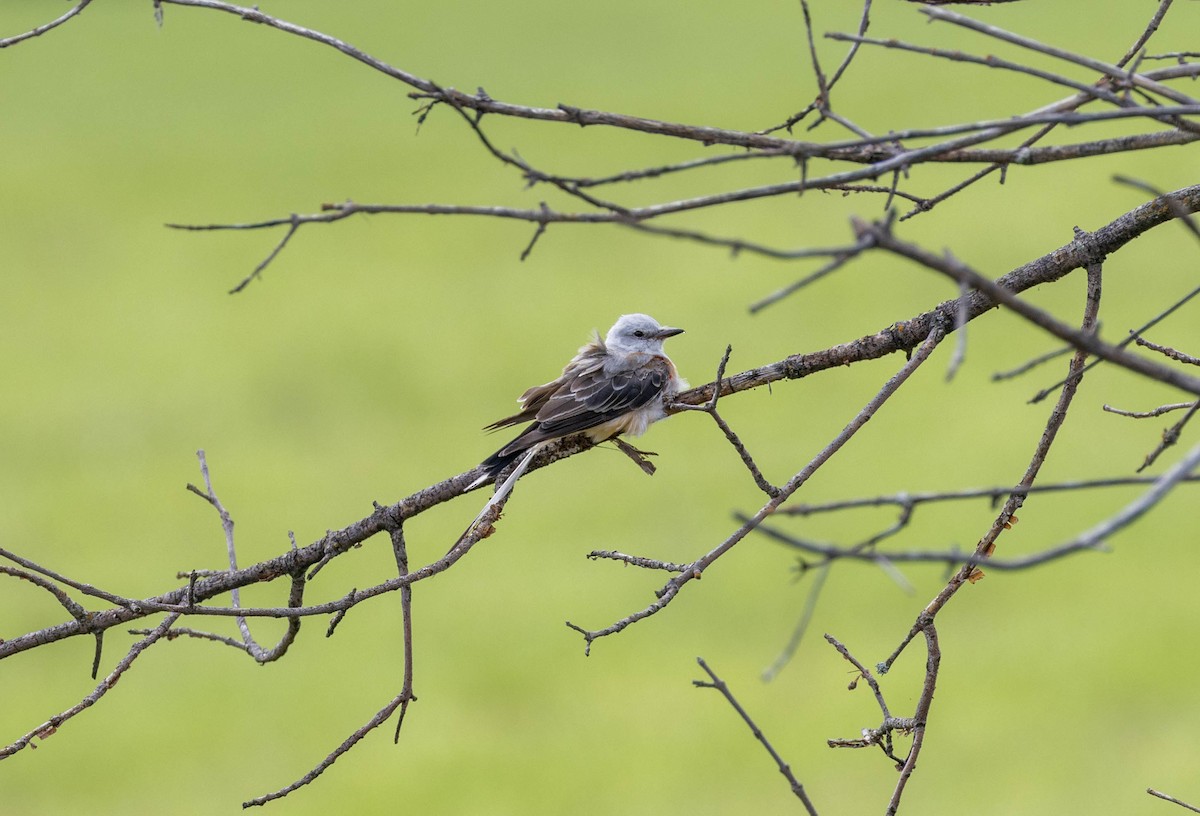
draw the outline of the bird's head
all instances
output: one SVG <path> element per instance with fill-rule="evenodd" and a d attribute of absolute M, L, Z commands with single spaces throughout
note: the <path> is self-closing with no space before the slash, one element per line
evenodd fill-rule
<path fill-rule="evenodd" d="M 607 348 L 620 352 L 638 352 L 661 353 L 663 340 L 682 333 L 684 329 L 662 326 L 653 318 L 644 314 L 628 314 L 620 317 L 608 332 L 604 341 Z"/>

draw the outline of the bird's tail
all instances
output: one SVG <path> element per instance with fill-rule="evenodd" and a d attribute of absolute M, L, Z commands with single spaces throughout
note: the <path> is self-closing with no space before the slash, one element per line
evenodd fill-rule
<path fill-rule="evenodd" d="M 530 426 L 504 446 L 484 460 L 477 468 L 481 473 L 466 489 L 472 489 L 488 481 L 496 479 L 501 473 L 509 468 L 531 449 L 539 447 L 540 436 L 536 434 L 537 424 Z"/>
<path fill-rule="evenodd" d="M 493 480 L 512 465 L 524 455 L 528 449 L 520 449 L 513 452 L 507 452 L 503 449 L 493 454 L 483 461 L 476 469 L 481 473 L 467 486 L 466 490 L 471 490 L 489 481 Z"/>
<path fill-rule="evenodd" d="M 526 449 L 521 449 L 511 452 L 507 452 L 507 447 L 493 454 L 483 461 L 480 466 L 483 470 L 484 479 L 493 479 L 519 459 L 526 453 Z"/>
<path fill-rule="evenodd" d="M 493 507 L 506 499 L 512 491 L 516 481 L 525 473 L 534 457 L 541 449 L 543 443 L 538 443 L 527 449 L 506 456 L 508 462 L 496 471 L 497 474 L 514 461 L 519 460 L 505 480 L 497 486 L 494 494 L 456 542 L 455 547 L 471 533 L 483 518 Z M 472 486 L 488 478 L 493 478 L 495 474 L 484 473 Z M 496 458 L 500 455 L 496 454 L 488 460 Z"/>

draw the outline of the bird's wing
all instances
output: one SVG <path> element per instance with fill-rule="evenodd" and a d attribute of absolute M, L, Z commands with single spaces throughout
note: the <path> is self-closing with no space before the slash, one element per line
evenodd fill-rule
<path fill-rule="evenodd" d="M 517 401 L 523 406 L 521 411 L 511 416 L 496 421 L 484 427 L 484 431 L 493 431 L 530 421 L 536 417 L 538 412 L 563 384 L 563 377 L 551 382 L 529 388 Z"/>
<path fill-rule="evenodd" d="M 600 361 L 579 371 L 551 396 L 537 413 L 538 431 L 536 435 L 544 439 L 550 439 L 584 431 L 615 419 L 644 406 L 660 396 L 670 379 L 672 369 L 669 361 L 661 357 L 652 357 L 646 364 L 626 370 L 607 372 Z"/>
<path fill-rule="evenodd" d="M 566 382 L 575 378 L 578 371 L 592 368 L 603 364 L 607 351 L 600 337 L 596 335 L 590 342 L 581 347 L 574 358 L 564 367 L 562 376 L 550 382 L 527 389 L 517 401 L 523 407 L 520 412 L 485 426 L 484 431 L 493 431 L 530 421 L 538 417 L 539 413 L 551 398 L 563 387 Z"/>
<path fill-rule="evenodd" d="M 673 374 L 673 365 L 665 357 L 652 357 L 644 365 L 612 373 L 605 372 L 603 357 L 573 360 L 561 380 L 538 387 L 536 395 L 527 392 L 529 408 L 537 401 L 541 406 L 534 416 L 530 409 L 493 425 L 503 427 L 528 419 L 535 420 L 521 434 L 482 463 L 486 472 L 492 476 L 511 464 L 518 456 L 543 442 L 596 428 L 646 406 L 653 400 L 661 397 Z"/>

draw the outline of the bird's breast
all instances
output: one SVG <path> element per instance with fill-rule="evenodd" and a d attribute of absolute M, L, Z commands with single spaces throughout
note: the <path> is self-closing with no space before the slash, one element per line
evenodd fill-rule
<path fill-rule="evenodd" d="M 592 441 L 601 442 L 620 434 L 635 436 L 642 435 L 651 424 L 663 418 L 665 414 L 661 399 L 654 399 L 648 404 L 587 430 L 586 434 Z"/>

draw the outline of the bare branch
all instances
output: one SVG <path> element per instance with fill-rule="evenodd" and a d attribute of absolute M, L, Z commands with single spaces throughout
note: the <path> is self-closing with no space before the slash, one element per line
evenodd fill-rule
<path fill-rule="evenodd" d="M 1083 350 L 1154 380 L 1172 385 L 1191 393 L 1200 394 L 1200 380 L 1126 352 L 1121 347 L 1105 343 L 1089 332 L 1077 330 L 1021 300 L 1001 284 L 986 278 L 954 259 L 937 256 L 895 239 L 881 224 L 867 225 L 859 222 L 858 235 L 871 235 L 879 247 L 911 259 L 931 269 L 938 271 L 959 282 L 965 281 L 998 303 L 1007 306 L 1037 326 Z"/>
<path fill-rule="evenodd" d="M 900 773 L 886 812 L 890 816 L 896 813 L 905 788 L 916 767 L 918 757 L 923 745 L 928 717 L 936 685 L 941 655 L 936 630 L 931 621 L 924 630 L 927 646 L 927 659 L 922 691 L 911 719 L 891 717 L 879 686 L 872 674 L 862 663 L 852 656 L 848 649 L 835 638 L 827 634 L 826 638 L 846 660 L 854 665 L 860 677 L 867 680 L 883 713 L 883 722 L 879 728 L 863 729 L 863 739 L 837 739 L 828 741 L 829 747 L 849 747 L 856 748 L 878 745 L 889 759 L 896 762 Z M 894 755 L 892 740 L 894 730 L 913 734 L 913 742 L 905 759 L 901 760 Z M 850 683 L 850 690 L 856 689 L 857 681 Z"/>
<path fill-rule="evenodd" d="M 31 745 L 35 738 L 43 740 L 56 733 L 63 724 L 91 706 L 112 689 L 123 674 L 144 651 L 167 633 L 178 618 L 179 614 L 170 614 L 160 624 L 145 637 L 134 645 L 125 656 L 93 691 L 75 705 L 36 727 L 14 742 L 0 749 L 0 759 L 6 758 Z"/>
<path fill-rule="evenodd" d="M 1200 813 L 1200 809 L 1190 804 L 1157 790 L 1149 787 L 1146 792 L 1151 795 L 1169 802 L 1179 805 L 1184 808 L 1193 812 Z"/>
<path fill-rule="evenodd" d="M 1129 48 L 1123 57 L 1116 63 L 1116 67 L 1123 68 L 1142 52 L 1149 39 L 1156 33 L 1162 21 L 1174 0 L 1160 0 L 1158 7 L 1143 31 Z"/>
<path fill-rule="evenodd" d="M 1171 359 L 1190 365 L 1200 366 L 1200 358 L 1190 355 L 1184 353 L 1172 348 L 1151 342 L 1135 334 L 1134 341 L 1138 346 L 1150 349 L 1158 352 Z"/>
<path fill-rule="evenodd" d="M 596 550 L 588 553 L 587 558 L 594 560 L 605 559 L 620 561 L 632 565 L 649 569 L 656 569 L 678 573 L 686 569 L 687 565 L 673 563 L 642 557 L 629 555 L 615 551 Z"/>
<path fill-rule="evenodd" d="M 924 742 L 927 722 L 934 694 L 941 656 L 936 629 L 931 621 L 922 628 L 927 648 L 926 670 L 921 693 L 913 717 L 913 741 L 886 811 L 887 816 L 893 816 L 898 810 L 900 801 L 907 783 L 916 767 L 918 757 Z"/>
<path fill-rule="evenodd" d="M 1200 407 L 1200 400 L 1191 405 L 1188 411 L 1179 421 L 1169 428 L 1163 431 L 1161 443 L 1148 454 L 1138 470 L 1140 472 L 1151 466 L 1163 452 L 1177 443 L 1185 426 L 1196 414 Z"/>
<path fill-rule="evenodd" d="M 1101 548 L 1105 540 L 1133 523 L 1163 500 L 1168 493 L 1178 484 L 1191 479 L 1191 474 L 1200 464 L 1200 444 L 1183 459 L 1151 484 L 1151 488 L 1112 516 L 1060 545 L 1047 551 L 1094 549 Z M 909 637 L 879 668 L 885 672 L 914 634 L 943 606 L 949 596 L 945 589 L 923 612 Z M 972 569 L 969 563 L 963 569 Z"/>
<path fill-rule="evenodd" d="M 189 483 L 187 489 L 205 499 L 219 514 L 225 539 L 230 574 L 238 571 L 234 538 L 234 520 L 215 494 L 204 450 L 198 450 L 197 455 L 205 485 L 204 492 Z M 261 664 L 277 660 L 285 654 L 299 632 L 301 621 L 300 617 L 289 617 L 286 631 L 277 645 L 271 649 L 263 649 L 253 637 L 245 616 L 236 616 L 236 622 L 241 634 L 245 651 Z M 292 583 L 288 606 L 293 609 L 302 606 L 305 581 L 304 570 L 292 572 Z M 241 606 L 239 588 L 235 587 L 230 590 L 231 603 L 235 610 Z M 194 593 L 195 577 L 194 572 L 188 586 Z M 214 636 L 210 638 L 224 642 L 221 638 Z"/>
<path fill-rule="evenodd" d="M 1182 51 L 1176 51 L 1172 52 L 1166 52 L 1162 54 L 1153 55 L 1147 54 L 1142 57 L 1145 60 L 1164 60 L 1168 59 L 1178 61 L 1182 64 L 1186 64 L 1185 60 L 1200 58 L 1200 52 Z"/>
<path fill-rule="evenodd" d="M 27 32 L 6 38 L 0 38 L 0 49 L 8 47 L 38 36 L 58 27 L 79 14 L 90 4 L 93 0 L 82 0 L 65 13 L 51 22 L 38 26 Z"/>
<path fill-rule="evenodd" d="M 300 779 L 274 792 L 247 801 L 242 804 L 243 808 L 263 805 L 271 801 L 282 798 L 294 791 L 314 781 L 338 759 L 356 745 L 361 739 L 388 719 L 395 710 L 405 704 L 408 699 L 403 691 L 377 712 L 377 713 L 365 724 L 344 741 L 316 767 Z M 175 0 L 163 0 L 168 3 Z"/>
<path fill-rule="evenodd" d="M 1087 369 L 1102 360 L 1200 397 L 1200 378 L 1168 363 L 1200 364 L 1200 358 L 1141 339 L 1140 333 L 1200 293 L 1198 289 L 1115 345 L 1098 337 L 1101 262 L 1157 225 L 1176 219 L 1200 239 L 1193 214 L 1200 211 L 1200 184 L 1166 194 L 1149 183 L 1118 178 L 1155 197 L 1117 219 L 994 280 L 946 252 L 934 253 L 896 237 L 894 201 L 911 201 L 909 216 L 927 212 L 987 177 L 1004 182 L 1008 168 L 1180 145 L 1200 140 L 1200 102 L 1170 83 L 1200 77 L 1192 52 L 1172 52 L 1180 64 L 1144 71 L 1145 50 L 1173 3 L 1160 0 L 1149 22 L 1116 64 L 1077 54 L 943 10 L 926 10 L 927 16 L 1065 63 L 1063 72 L 1013 61 L 867 36 L 872 0 L 863 0 L 857 35 L 830 35 L 849 47 L 832 75 L 822 66 L 809 1 L 801 0 L 808 55 L 817 88 L 814 102 L 776 128 L 756 133 L 563 105 L 546 108 L 495 100 L 481 89 L 470 95 L 391 65 L 342 40 L 224 0 L 152 0 L 157 16 L 166 4 L 219 12 L 324 46 L 410 88 L 418 124 L 446 105 L 469 127 L 488 156 L 527 185 L 550 185 L 549 199 L 532 208 L 450 204 L 325 204 L 316 212 L 245 223 L 168 226 L 195 231 L 283 229 L 272 249 L 232 291 L 243 290 L 281 256 L 301 227 L 371 214 L 476 216 L 520 222 L 523 261 L 552 224 L 611 224 L 630 230 L 783 261 L 817 259 L 820 268 L 750 305 L 754 313 L 875 249 L 909 259 L 955 281 L 957 296 L 913 317 L 846 343 L 790 355 L 727 377 L 728 348 L 712 382 L 678 395 L 665 412 L 708 412 L 767 500 L 695 561 L 683 564 L 600 549 L 587 556 L 670 573 L 652 603 L 599 630 L 567 624 L 590 644 L 657 613 L 756 529 L 799 550 L 800 573 L 817 570 L 790 641 L 764 676 L 773 677 L 791 658 L 809 626 L 834 562 L 844 559 L 876 565 L 908 589 L 899 563 L 939 562 L 958 568 L 913 622 L 899 647 L 872 673 L 832 636 L 828 640 L 851 663 L 874 691 L 883 719 L 860 738 L 829 742 L 846 747 L 879 746 L 900 771 L 887 812 L 896 813 L 921 751 L 941 662 L 935 618 L 961 587 L 982 577 L 981 564 L 1013 571 L 1104 546 L 1105 541 L 1155 507 L 1177 483 L 1200 480 L 1200 445 L 1160 477 L 1035 485 Z M 494 530 L 518 474 L 514 469 L 474 522 L 441 558 L 410 566 L 404 522 L 487 484 L 476 467 L 423 489 L 308 544 L 246 568 L 237 567 L 233 519 L 216 495 L 203 450 L 199 452 L 204 488 L 187 485 L 218 512 L 227 546 L 228 570 L 183 570 L 174 589 L 143 599 L 129 598 L 74 580 L 0 548 L 15 567 L 0 566 L 0 575 L 24 580 L 51 594 L 67 613 L 61 623 L 0 642 L 0 659 L 80 634 L 96 637 L 93 677 L 98 674 L 102 637 L 109 628 L 166 614 L 134 646 L 90 695 L 0 751 L 0 759 L 35 743 L 103 696 L 144 649 L 159 641 L 187 637 L 235 647 L 262 663 L 282 656 L 297 636 L 304 616 L 328 615 L 327 637 L 357 604 L 397 591 L 403 656 L 399 693 L 302 777 L 245 805 L 261 805 L 304 787 L 396 712 L 395 741 L 415 696 L 412 586 L 451 568 Z M 1067 343 L 1073 354 L 1067 378 L 1052 388 L 1059 396 L 1017 486 L 857 499 L 823 505 L 786 505 L 931 356 L 950 330 L 959 332 L 946 379 L 965 361 L 968 323 L 1001 305 Z M 832 91 L 865 44 L 1001 69 L 1070 89 L 1068 97 L 1011 117 L 901 130 L 833 104 Z M 899 352 L 908 359 L 835 437 L 779 487 L 768 481 L 740 438 L 718 412 L 718 401 L 739 392 Z M 820 247 L 785 245 L 688 226 L 689 213 L 774 198 L 782 205 L 813 190 L 882 195 L 886 219 L 878 224 L 855 220 L 852 241 Z M 577 178 L 525 160 L 516 149 L 501 149 L 485 119 L 493 115 L 549 124 L 604 127 L 668 140 L 683 152 L 655 166 Z M 1032 494 L 1105 485 L 1145 484 L 1141 494 L 1101 522 L 1054 547 L 1022 557 L 994 558 L 997 538 L 1017 520 L 1016 512 Z M 908 527 L 920 502 L 990 497 L 997 515 L 972 549 L 886 551 L 884 543 Z M 305 588 L 329 563 L 382 532 L 389 536 L 397 574 L 372 586 L 334 589 L 331 602 L 304 605 Z M 874 505 L 896 506 L 888 526 L 848 546 L 817 543 L 768 526 L 767 519 Z M 893 716 L 874 675 L 885 673 L 920 633 L 927 647 L 923 687 L 912 717 Z M 1079 267 L 1087 270 L 1087 299 L 1078 328 L 1033 305 L 1020 292 L 1060 280 Z M 699 188 L 672 184 L 661 198 L 631 195 L 632 185 L 713 168 L 763 170 L 762 183 Z M 717 674 L 699 659 L 710 680 L 695 685 L 718 689 L 760 740 L 810 814 L 817 812 L 792 772 Z M 969 176 L 933 196 L 916 187 L 918 164 L 967 164 Z M 291 582 L 285 606 L 242 608 L 239 588 L 286 578 Z M 522 465 L 537 469 L 595 447 L 586 437 L 568 437 L 550 445 Z M 845 128 L 851 137 L 823 143 L 781 137 L 813 112 L 810 129 L 828 121 Z M 251 617 L 284 618 L 288 629 L 274 649 L 263 649 L 250 634 Z M 176 625 L 183 616 L 233 617 L 242 639 Z M 1143 467 L 1177 441 L 1199 400 L 1137 413 L 1107 409 L 1130 416 L 1157 416 L 1179 407 L 1189 408 Z M 91 1 L 79 0 L 64 16 L 1 42 L 0 49 L 37 36 L 77 16 Z M 654 470 L 645 453 L 618 439 L 616 445 L 648 474 Z M 912 745 L 902 758 L 895 751 L 894 736 L 912 735 Z M 1105 123 L 1120 123 L 1124 136 L 1100 139 Z M 75 599 L 81 594 L 109 605 L 91 612 Z M 1063 126 L 1087 130 L 1068 141 Z M 1077 81 L 1078 66 L 1095 73 Z M 1064 144 L 1042 143 L 1053 132 Z"/>
<path fill-rule="evenodd" d="M 332 614 L 444 571 L 466 553 L 457 549 L 411 573 L 350 594 L 340 600 L 297 608 L 251 608 L 205 607 L 203 602 L 237 588 L 310 568 L 384 530 L 393 519 L 401 521 L 462 494 L 480 475 L 473 469 L 426 488 L 341 530 L 333 531 L 313 544 L 235 572 L 196 580 L 193 585 L 146 599 L 128 599 L 70 579 L 18 559 L 15 563 L 119 607 L 94 613 L 86 627 L 76 620 L 0 642 L 0 658 L 46 643 L 129 623 L 156 611 L 206 615 L 288 617 Z M 676 402 L 697 405 L 710 401 L 716 392 L 723 396 L 863 360 L 874 359 L 895 351 L 915 348 L 927 338 L 933 326 L 948 325 L 960 308 L 956 300 L 866 337 L 822 351 L 796 355 L 725 378 L 720 383 L 701 386 L 677 396 Z M 994 284 L 971 280 L 976 289 L 969 297 L 968 312 L 972 320 L 995 306 L 992 293 L 1011 294 L 1061 277 L 1090 258 L 1109 254 L 1148 230 L 1175 217 L 1173 205 L 1158 198 L 1131 211 L 1115 221 L 1005 275 Z M 530 464 L 533 470 L 594 446 L 588 440 L 575 436 L 549 447 Z M 1171 200 L 1191 212 L 1200 211 L 1200 185 L 1171 193 Z M 706 565 L 746 535 L 746 528 L 737 531 L 719 549 L 697 562 Z M 682 574 L 666 591 L 668 601 L 690 577 Z M 1082 341 L 1094 347 L 1094 337 Z"/>
<path fill-rule="evenodd" d="M 1129 335 L 1115 345 L 1119 348 L 1123 348 L 1129 345 L 1143 332 L 1154 326 L 1186 304 L 1200 293 L 1200 287 L 1197 287 L 1152 318 L 1140 327 L 1130 331 Z M 1038 402 L 1064 384 L 1065 380 L 1061 380 L 1036 394 L 1030 400 L 1031 404 Z M 1085 368 L 1085 372 L 1101 363 L 1104 359 L 1097 359 L 1088 363 Z"/>
<path fill-rule="evenodd" d="M 990 55 L 986 57 L 980 57 L 956 50 L 951 50 L 928 46 L 923 46 L 892 39 L 882 39 L 831 33 L 826 36 L 834 40 L 851 42 L 928 55 L 953 61 L 979 65 L 1021 73 L 1055 84 L 1074 89 L 1082 94 L 1123 107 L 1133 104 L 1102 87 L 1074 80 L 1062 75 L 1014 62 Z"/>
<path fill-rule="evenodd" d="M 1078 345 L 1070 365 L 1070 372 L 1023 476 L 1017 485 L 1026 488 L 1033 484 L 1065 419 L 1083 375 L 1087 351 Z M 877 667 L 881 673 L 886 672 L 918 633 L 926 631 L 927 642 L 930 636 L 926 630 L 932 626 L 937 614 L 964 585 L 977 581 L 982 575 L 980 568 L 972 564 L 964 564 L 937 595 L 922 611 L 908 633 L 889 657 Z M 1010 528 L 1015 519 L 1015 513 L 1024 504 L 1026 493 L 1014 492 L 1008 498 L 990 527 L 976 545 L 974 556 L 982 558 L 991 557 L 1000 533 Z M 1084 337 L 1094 336 L 1099 308 L 1101 288 L 1101 264 L 1098 260 L 1087 263 L 1088 281 L 1086 301 L 1079 334 Z M 930 643 L 931 650 L 937 645 Z"/>
<path fill-rule="evenodd" d="M 1100 544 L 1090 540 L 1072 540 L 1022 557 L 1004 558 L 969 553 L 954 548 L 943 551 L 925 550 L 889 551 L 885 554 L 864 549 L 860 544 L 843 547 L 822 544 L 802 539 L 766 525 L 760 525 L 759 532 L 787 546 L 822 556 L 824 562 L 816 566 L 824 571 L 833 561 L 854 560 L 877 564 L 884 561 L 898 563 L 936 563 L 951 566 L 987 566 L 998 571 L 1018 571 L 1040 566 L 1073 554 L 1096 551 L 1101 552 L 1108 551 Z M 805 569 L 811 569 L 813 565 L 805 565 Z"/>
<path fill-rule="evenodd" d="M 803 516 L 857 508 L 888 506 L 913 507 L 925 503 L 986 498 L 995 503 L 1011 494 L 1018 493 L 1024 495 L 1115 487 L 1151 485 L 1157 481 L 1157 477 L 1126 477 L 1085 480 L 1023 486 L 1001 486 L 956 490 L 907 493 L 835 501 L 819 504 L 790 504 L 780 509 L 778 515 L 792 515 Z M 1186 482 L 1198 481 L 1200 477 L 1189 477 L 1181 481 Z"/>
<path fill-rule="evenodd" d="M 988 36 L 1091 69 L 1123 85 L 1128 84 L 1156 94 L 1179 104 L 1196 104 L 1197 100 L 1145 76 L 1129 72 L 1118 66 L 1038 42 L 1030 38 L 1012 33 L 998 27 L 986 24 L 948 10 L 937 8 L 928 8 L 919 10 L 934 20 L 944 21 L 979 32 Z"/>
<path fill-rule="evenodd" d="M 853 43 L 832 76 L 827 80 L 821 75 L 818 84 L 819 89 L 818 96 L 809 105 L 780 124 L 759 132 L 765 135 L 782 130 L 791 131 L 794 125 L 806 118 L 808 114 L 823 107 L 828 108 L 831 88 L 836 85 L 853 60 L 859 49 L 859 43 Z M 865 35 L 869 25 L 872 0 L 864 0 L 862 14 L 857 32 L 859 36 Z M 813 46 L 813 28 L 807 5 L 803 4 L 804 20 L 810 51 L 815 64 L 815 52 Z"/>
<path fill-rule="evenodd" d="M 770 743 L 761 729 L 736 699 L 727 685 L 709 666 L 702 658 L 697 658 L 697 662 L 709 677 L 710 681 L 694 680 L 693 685 L 698 688 L 712 688 L 720 692 L 748 726 L 754 736 L 762 745 L 776 763 L 780 772 L 787 780 L 793 793 L 803 804 L 810 816 L 816 816 L 817 812 L 802 785 L 794 776 L 789 766 Z"/>
<path fill-rule="evenodd" d="M 816 576 L 810 585 L 800 616 L 793 628 L 788 640 L 775 659 L 762 673 L 762 679 L 767 682 L 774 680 L 792 660 L 799 648 L 815 614 L 816 608 L 830 571 L 827 563 L 815 568 Z M 761 524 L 758 529 L 763 529 Z"/>
<path fill-rule="evenodd" d="M 1136 412 L 1119 409 L 1106 404 L 1101 407 L 1104 411 L 1132 418 L 1149 418 L 1156 417 L 1171 411 L 1194 407 L 1197 402 L 1187 402 L 1183 403 L 1177 403 L 1160 406 L 1152 410 L 1144 412 Z"/>
<path fill-rule="evenodd" d="M 1136 179 L 1122 175 L 1114 175 L 1113 180 L 1118 183 L 1134 187 L 1157 197 L 1161 197 L 1164 193 L 1160 189 L 1140 179 Z M 1181 224 L 1194 236 L 1200 239 L 1200 227 L 1187 211 L 1182 209 L 1174 209 L 1175 213 Z"/>
<path fill-rule="evenodd" d="M 412 585 L 406 585 L 401 588 L 401 606 L 404 668 L 402 681 L 401 704 L 393 740 L 398 743 L 401 728 L 404 722 L 409 703 L 417 699 L 413 687 L 413 639 L 412 616 Z M 390 532 L 399 577 L 403 578 L 410 571 L 402 524 L 397 524 Z"/>
<path fill-rule="evenodd" d="M 906 247 L 900 254 L 912 251 L 925 263 L 957 280 L 965 276 L 975 289 L 968 298 L 968 313 L 973 320 L 1001 303 L 1008 305 L 1020 304 L 1013 309 L 1035 315 L 1038 311 L 1017 300 L 1014 295 L 1035 285 L 1057 280 L 1076 268 L 1086 266 L 1091 258 L 1109 255 L 1150 228 L 1173 219 L 1173 209 L 1159 198 L 1143 205 L 1093 232 L 1077 235 L 1074 241 L 1003 275 L 994 282 L 977 277 L 960 264 L 949 264 L 943 259 L 891 238 L 884 242 L 883 248 Z M 943 321 L 950 323 L 960 307 L 956 299 L 908 319 L 899 321 L 887 330 L 818 352 L 794 355 L 784 360 L 726 378 L 720 389 L 722 396 L 785 379 L 799 378 L 832 367 L 880 357 L 897 350 L 914 348 L 926 338 L 932 326 Z M 1092 336 L 1086 336 L 1043 314 L 1038 317 L 1048 319 L 1053 333 L 1092 351 L 1102 350 L 1107 359 L 1114 356 L 1116 347 L 1102 343 Z M 1168 381 L 1190 384 L 1189 391 L 1200 385 L 1198 381 L 1130 355 L 1124 355 L 1119 358 L 1135 370 L 1145 368 Z M 1200 210 L 1200 185 L 1173 192 L 1170 196 L 1193 212 Z M 713 386 L 709 384 L 676 396 L 676 402 L 699 404 L 711 399 Z M 884 234 L 880 225 L 860 226 L 864 234 Z"/>
<path fill-rule="evenodd" d="M 705 404 L 697 406 L 684 403 L 678 403 L 672 406 L 679 410 L 698 410 L 709 414 L 738 454 L 760 490 L 772 497 L 778 495 L 779 489 L 767 481 L 741 440 L 716 410 L 718 401 L 721 395 L 721 387 L 726 367 L 732 352 L 731 344 L 726 349 L 717 369 L 714 388 L 711 397 Z"/>
<path fill-rule="evenodd" d="M 743 524 L 714 549 L 697 559 L 656 593 L 658 600 L 643 609 L 633 613 L 600 630 L 587 630 L 568 621 L 566 625 L 584 636 L 586 653 L 590 653 L 591 644 L 597 639 L 617 633 L 637 622 L 653 615 L 665 608 L 688 582 L 701 577 L 705 569 L 733 548 L 767 517 L 772 514 L 826 462 L 849 441 L 932 353 L 945 335 L 945 325 L 935 327 L 906 363 L 881 389 L 840 433 L 802 469 L 797 473 L 747 522 Z M 715 386 L 714 391 L 724 390 Z"/>

